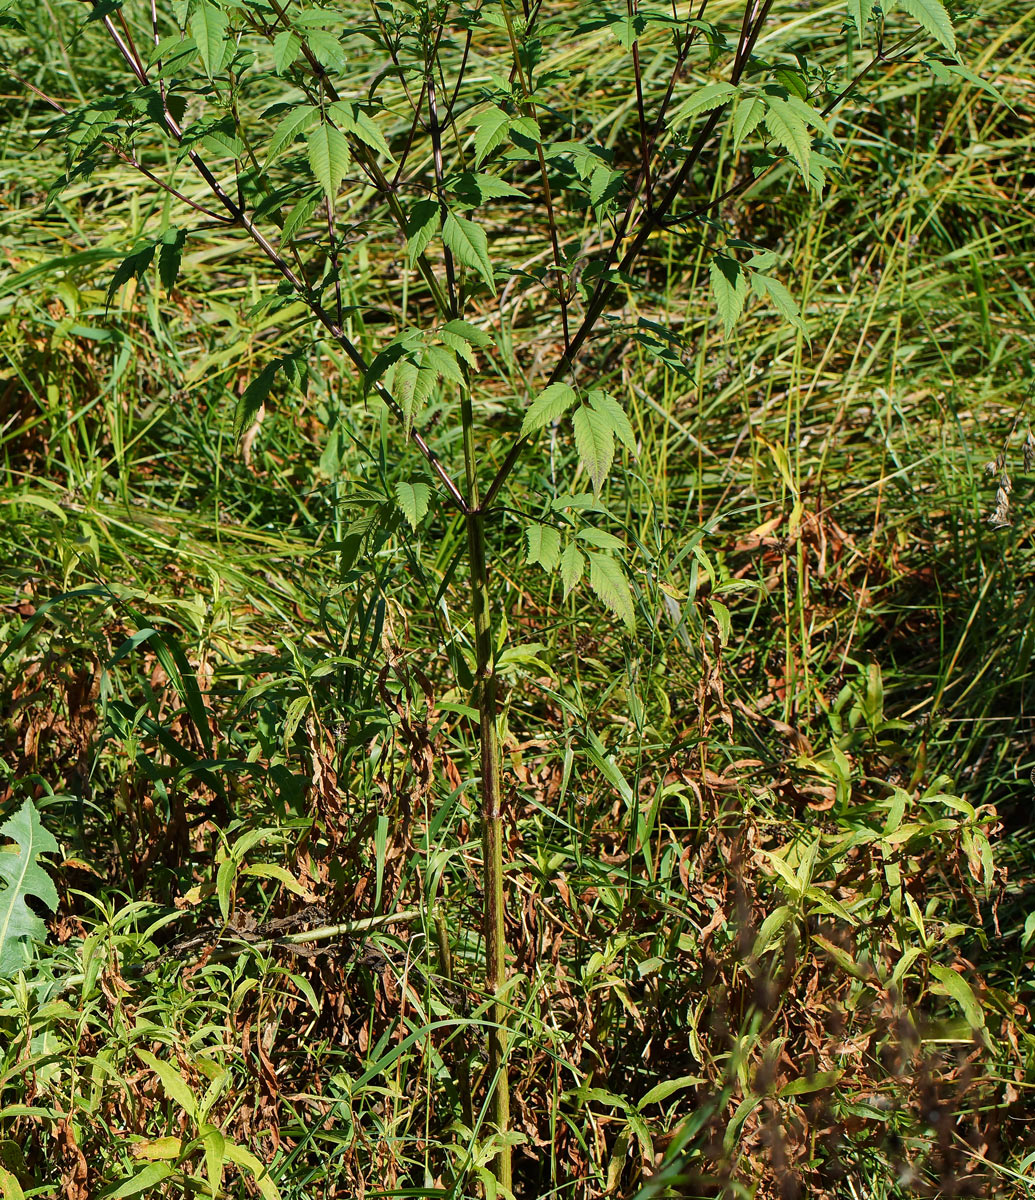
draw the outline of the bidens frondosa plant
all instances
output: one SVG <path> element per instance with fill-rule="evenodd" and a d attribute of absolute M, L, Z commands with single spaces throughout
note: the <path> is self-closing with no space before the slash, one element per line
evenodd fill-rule
<path fill-rule="evenodd" d="M 807 7 L 756 0 L 641 5 L 381 2 L 344 6 L 282 0 L 132 0 L 82 5 L 82 21 L 104 29 L 124 73 L 123 89 L 74 101 L 36 76 L 22 80 L 35 102 L 57 110 L 48 132 L 66 160 L 53 194 L 82 185 L 100 159 L 113 155 L 139 170 L 154 203 L 148 229 L 110 278 L 109 300 L 132 279 L 166 294 L 174 289 L 184 247 L 230 229 L 263 250 L 270 269 L 253 317 L 276 315 L 293 344 L 259 369 L 237 404 L 235 431 L 250 446 L 267 399 L 306 385 L 308 365 L 323 349 L 348 359 L 368 394 L 397 420 L 412 451 L 409 479 L 396 485 L 393 501 L 414 530 L 436 504 L 464 525 L 468 618 L 447 653 L 457 683 L 471 692 L 480 749 L 487 1051 L 496 1184 L 511 1189 L 507 1040 L 513 997 L 501 996 L 506 972 L 503 818 L 496 661 L 505 624 L 492 566 L 521 537 L 527 561 L 558 575 L 563 596 L 585 585 L 630 632 L 644 615 L 648 573 L 611 529 L 601 494 L 620 457 L 635 457 L 638 438 L 620 395 L 596 382 L 606 358 L 630 344 L 685 374 L 681 333 L 650 321 L 649 271 L 660 255 L 705 257 L 711 300 L 728 335 L 748 304 L 766 304 L 807 333 L 776 253 L 733 227 L 728 218 L 740 197 L 777 208 L 787 188 L 822 189 L 829 175 L 847 168 L 838 139 L 839 105 L 863 103 L 885 64 L 908 60 L 940 79 L 971 75 L 957 60 L 953 26 L 940 0 L 900 0 L 885 7 L 849 0 L 844 13 L 844 71 L 811 66 Z M 507 488 L 522 455 L 547 455 L 546 439 L 572 439 L 580 466 L 565 480 L 544 466 L 536 504 Z M 378 271 L 401 286 L 399 304 L 379 283 Z"/>

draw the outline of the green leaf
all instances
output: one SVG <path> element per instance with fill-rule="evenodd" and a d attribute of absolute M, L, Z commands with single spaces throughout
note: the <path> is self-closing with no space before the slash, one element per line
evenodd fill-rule
<path fill-rule="evenodd" d="M 394 161 L 390 148 L 380 129 L 366 111 L 356 103 L 339 101 L 329 105 L 329 114 L 344 132 L 352 135 L 390 161 Z"/>
<path fill-rule="evenodd" d="M 609 554 L 594 552 L 589 554 L 590 566 L 590 586 L 604 605 L 618 616 L 631 632 L 635 630 L 635 613 L 631 589 L 620 562 Z"/>
<path fill-rule="evenodd" d="M 318 126 L 307 136 L 308 159 L 314 175 L 328 196 L 332 199 L 336 196 L 350 159 L 347 140 L 342 132 L 333 125 L 324 123 Z"/>
<path fill-rule="evenodd" d="M 712 291 L 724 330 L 725 337 L 729 336 L 742 312 L 748 289 L 744 270 L 735 260 L 724 255 L 716 255 L 708 267 Z"/>
<path fill-rule="evenodd" d="M 485 348 L 493 344 L 493 338 L 489 333 L 461 319 L 453 319 L 443 327 L 443 333 L 450 336 L 460 338 L 478 348 Z"/>
<path fill-rule="evenodd" d="M 406 230 L 408 259 L 411 269 L 425 251 L 431 240 L 438 231 L 440 223 L 440 206 L 437 200 L 423 199 L 412 204 L 407 219 Z"/>
<path fill-rule="evenodd" d="M 150 265 L 153 259 L 156 247 L 156 243 L 152 241 L 146 241 L 138 244 L 117 268 L 109 285 L 105 304 L 109 307 L 118 289 L 134 277 L 139 280 Z"/>
<path fill-rule="evenodd" d="M 314 194 L 302 198 L 292 208 L 285 219 L 281 233 L 283 242 L 290 242 L 298 232 L 302 228 L 307 224 L 319 201 Z"/>
<path fill-rule="evenodd" d="M 227 33 L 228 19 L 226 13 L 214 5 L 202 2 L 195 10 L 191 22 L 191 31 L 197 45 L 198 53 L 205 71 L 210 78 L 222 65 L 224 51 L 227 44 Z"/>
<path fill-rule="evenodd" d="M 560 559 L 560 569 L 564 590 L 565 600 L 582 577 L 585 567 L 585 559 L 574 543 L 568 543 Z"/>
<path fill-rule="evenodd" d="M 938 964 L 931 964 L 930 972 L 939 982 L 950 997 L 959 1005 L 972 1028 L 984 1028 L 985 1018 L 979 1002 L 967 980 L 957 970 Z"/>
<path fill-rule="evenodd" d="M 160 1183 L 175 1172 L 172 1166 L 164 1162 L 155 1162 L 147 1165 L 130 1178 L 126 1180 L 113 1190 L 105 1190 L 99 1194 L 99 1200 L 121 1200 L 153 1190 Z"/>
<path fill-rule="evenodd" d="M 745 138 L 753 132 L 764 116 L 766 109 L 765 101 L 758 95 L 744 98 L 739 101 L 733 115 L 734 150 L 738 149 Z"/>
<path fill-rule="evenodd" d="M 428 509 L 431 491 L 428 485 L 424 483 L 417 483 L 413 484 L 400 481 L 395 484 L 395 492 L 399 507 L 411 527 L 415 530 L 425 515 Z"/>
<path fill-rule="evenodd" d="M 477 271 L 488 285 L 493 295 L 496 294 L 492 265 L 489 257 L 487 240 L 484 230 L 474 222 L 451 211 L 447 216 L 442 231 L 443 241 L 461 264 Z"/>
<path fill-rule="evenodd" d="M 506 140 L 510 125 L 510 117 L 497 107 L 493 106 L 472 118 L 475 129 L 474 145 L 476 166 L 480 165 L 486 158 Z"/>
<path fill-rule="evenodd" d="M 788 289 L 779 281 L 756 271 L 751 278 L 752 289 L 759 297 L 767 297 L 778 311 L 795 327 L 807 333 L 797 304 Z"/>
<path fill-rule="evenodd" d="M 197 1117 L 197 1102 L 188 1084 L 182 1077 L 176 1067 L 140 1047 L 136 1047 L 135 1052 L 138 1058 L 158 1076 L 167 1098 L 175 1102 L 188 1116 Z"/>
<path fill-rule="evenodd" d="M 430 366 L 416 363 L 409 359 L 404 359 L 397 364 L 394 372 L 392 389 L 395 399 L 402 409 L 404 420 L 404 433 L 408 437 L 415 419 L 432 393 L 437 377 L 435 370 Z"/>
<path fill-rule="evenodd" d="M 281 1195 L 267 1167 L 253 1154 L 248 1149 L 228 1141 L 225 1146 L 225 1156 L 227 1160 L 246 1170 L 251 1174 L 263 1200 L 281 1200 Z"/>
<path fill-rule="evenodd" d="M 618 401 L 608 393 L 598 390 L 589 392 L 588 399 L 590 406 L 609 422 L 612 432 L 626 448 L 634 453 L 636 449 L 636 441 L 633 429 L 626 413 Z"/>
<path fill-rule="evenodd" d="M 672 114 L 672 121 L 720 108 L 740 93 L 738 87 L 730 83 L 721 82 L 708 85 L 696 91 L 680 103 Z"/>
<path fill-rule="evenodd" d="M 280 363 L 278 359 L 264 367 L 258 376 L 251 381 L 236 405 L 233 429 L 233 435 L 236 441 L 251 426 L 256 416 L 270 394 Z"/>
<path fill-rule="evenodd" d="M 847 7 L 849 16 L 855 24 L 861 39 L 865 33 L 865 27 L 868 21 L 874 4 L 874 0 L 848 0 Z"/>
<path fill-rule="evenodd" d="M 513 198 L 528 199 L 526 194 L 498 177 L 484 172 L 465 172 L 448 181 L 447 186 L 449 192 L 465 205 L 477 206 L 488 200 L 500 198 Z"/>
<path fill-rule="evenodd" d="M 788 150 L 808 186 L 809 182 L 809 157 L 811 149 L 811 140 L 805 123 L 797 111 L 785 99 L 769 94 L 768 99 L 768 107 L 765 117 L 765 123 L 774 140 Z"/>
<path fill-rule="evenodd" d="M 951 19 L 941 0 L 897 0 L 897 6 L 917 21 L 928 33 L 942 44 L 952 53 L 956 53 L 956 41 Z"/>
<path fill-rule="evenodd" d="M 521 437 L 528 437 L 534 432 L 560 418 L 577 401 L 577 395 L 573 388 L 562 382 L 557 382 L 547 386 L 539 395 L 525 414 L 521 429 Z"/>
<path fill-rule="evenodd" d="M 162 285 L 169 291 L 174 287 L 179 271 L 185 238 L 185 232 L 174 226 L 167 230 L 160 240 L 159 263 L 159 274 Z"/>
<path fill-rule="evenodd" d="M 40 855 L 59 852 L 58 843 L 41 822 L 35 806 L 27 798 L 22 805 L 0 828 L 0 839 L 14 843 L 13 847 L 0 846 L 0 942 L 0 978 L 7 978 L 24 968 L 30 960 L 32 943 L 42 942 L 46 936 L 45 922 L 33 912 L 26 901 L 31 896 L 52 912 L 57 909 L 58 897 L 52 880 L 39 861 Z"/>
<path fill-rule="evenodd" d="M 599 492 L 610 469 L 614 456 L 614 431 L 607 416 L 584 404 L 576 409 L 573 418 L 576 448 L 580 458 L 591 478 L 595 491 Z"/>
<path fill-rule="evenodd" d="M 558 530 L 552 526 L 536 523 L 526 527 L 527 552 L 526 561 L 530 564 L 538 563 L 549 573 L 557 566 L 560 556 L 560 535 Z"/>
<path fill-rule="evenodd" d="M 280 32 L 275 38 L 273 44 L 273 51 L 274 65 L 278 74 L 283 75 L 293 63 L 301 47 L 301 38 L 291 30 L 287 29 Z"/>
<path fill-rule="evenodd" d="M 281 119 L 271 138 L 267 158 L 267 164 L 271 162 L 283 148 L 293 141 L 297 135 L 318 119 L 318 113 L 316 109 L 306 104 L 302 104 L 288 111 Z"/>

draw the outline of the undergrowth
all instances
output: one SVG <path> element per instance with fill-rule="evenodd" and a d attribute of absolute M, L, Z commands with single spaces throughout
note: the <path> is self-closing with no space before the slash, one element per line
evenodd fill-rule
<path fill-rule="evenodd" d="M 637 453 L 598 498 L 631 550 L 637 633 L 525 560 L 523 513 L 578 469 L 574 448 L 552 436 L 519 464 L 488 533 L 507 616 L 497 665 L 506 791 L 509 1068 L 516 1196 L 832 1197 L 1029 1196 L 1033 1187 L 1032 864 L 1030 421 L 1031 416 L 1033 23 L 1026 4 L 995 0 L 969 21 L 969 67 L 995 88 L 939 85 L 905 61 L 840 132 L 850 167 L 816 196 L 777 171 L 726 215 L 732 232 L 780 250 L 796 283 L 800 328 L 753 304 L 728 339 L 703 294 L 704 250 L 659 242 L 594 368 L 602 385 L 625 398 Z M 270 285 L 262 257 L 219 228 L 189 242 L 171 304 L 144 277 L 108 295 L 110 275 L 162 205 L 125 164 L 105 163 L 51 200 L 56 164 L 41 135 L 50 115 L 9 83 L 3 100 L 0 319 L 2 747 L 0 817 L 32 801 L 61 850 L 49 859 L 59 896 L 46 947 L 0 991 L 0 1194 L 4 1196 L 470 1196 L 492 1188 L 483 907 L 468 621 L 455 566 L 466 542 L 461 516 L 434 506 L 413 529 L 396 500 L 412 476 L 402 435 L 332 347 L 309 351 L 305 390 L 272 394 L 239 444 L 228 405 L 292 339 L 301 311 L 254 312 Z M 349 282 L 388 323 L 410 302 L 386 252 Z M 26 63 L 89 34 L 77 4 L 41 9 Z M 562 330 L 523 299 L 528 356 L 555 356 Z M 810 14 L 810 43 L 840 46 L 841 10 Z M 491 436 L 515 406 L 511 379 L 484 399 Z M 431 408 L 431 447 L 454 456 L 456 431 Z M 631 114 L 589 113 L 620 147 Z M 98 50 L 94 83 L 115 70 Z M 608 71 L 606 30 L 594 70 Z"/>

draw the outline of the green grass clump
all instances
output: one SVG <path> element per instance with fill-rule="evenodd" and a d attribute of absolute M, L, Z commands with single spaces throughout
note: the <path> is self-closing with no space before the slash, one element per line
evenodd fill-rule
<path fill-rule="evenodd" d="M 626 402 L 638 452 L 602 489 L 598 512 L 631 548 L 635 635 L 590 596 L 526 564 L 521 520 L 580 468 L 573 446 L 548 437 L 517 467 L 488 535 L 507 621 L 498 666 L 504 776 L 514 1193 L 520 1197 L 784 1197 L 1029 1196 L 1033 1187 L 1032 844 L 1030 434 L 1033 233 L 1030 216 L 1035 25 L 1025 3 L 997 0 L 968 24 L 967 63 L 1001 98 L 971 82 L 938 87 L 911 61 L 889 68 L 878 100 L 838 125 L 847 165 L 818 196 L 774 170 L 725 215 L 732 231 L 781 252 L 803 314 L 796 328 L 759 302 L 727 338 L 705 295 L 705 247 L 659 241 L 616 316 L 618 340 L 593 359 L 598 379 Z M 414 531 L 396 501 L 414 473 L 402 432 L 364 392 L 344 354 L 315 343 L 303 306 L 255 310 L 271 291 L 269 264 L 235 232 L 204 226 L 188 244 L 171 298 L 158 285 L 157 267 L 108 296 L 111 272 L 170 205 L 124 162 L 106 160 L 51 199 L 60 166 L 41 135 L 50 115 L 7 85 L 0 157 L 0 429 L 2 468 L 0 817 L 31 798 L 62 850 L 52 861 L 60 905 L 29 972 L 0 984 L 0 1196 L 473 1196 L 492 1189 L 483 908 L 469 618 L 456 564 L 467 546 L 461 517 L 434 505 Z M 345 303 L 364 297 L 351 334 L 368 357 L 414 299 L 390 266 L 403 251 L 386 240 L 382 261 L 353 262 Z M 609 33 L 590 30 L 556 67 L 579 71 L 587 118 L 619 152 L 632 141 L 634 111 L 592 107 L 620 53 Z M 241 442 L 233 430 L 233 405 L 269 360 L 298 350 L 309 368 L 304 388 L 275 388 Z M 25 63 L 50 62 L 96 31 L 63 2 L 19 43 Z M 563 337 L 558 317 L 513 288 L 522 369 L 555 355 Z M 487 454 L 501 458 L 520 390 L 504 370 L 485 396 Z M 104 93 L 116 66 L 99 37 L 97 56 L 59 74 L 63 95 Z M 809 14 L 811 42 L 834 47 L 815 69 L 843 70 L 842 10 Z M 457 430 L 433 404 L 424 418 L 436 454 L 460 462 Z M 520 259 L 528 230 L 502 219 L 493 236 Z M 674 357 L 652 329 L 682 337 Z"/>

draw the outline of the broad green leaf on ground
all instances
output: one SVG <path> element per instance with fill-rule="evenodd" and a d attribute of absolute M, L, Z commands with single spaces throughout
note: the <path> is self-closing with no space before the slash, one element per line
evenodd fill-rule
<path fill-rule="evenodd" d="M 560 559 L 560 569 L 562 581 L 564 588 L 564 597 L 566 598 L 578 583 L 582 576 L 585 568 L 585 558 L 572 541 L 566 547 Z"/>
<path fill-rule="evenodd" d="M 897 0 L 895 7 L 900 8 L 920 24 L 926 32 L 943 44 L 952 53 L 956 53 L 956 40 L 951 19 L 941 0 Z"/>
<path fill-rule="evenodd" d="M 425 515 L 428 509 L 431 491 L 428 485 L 422 482 L 414 483 L 400 481 L 395 484 L 395 492 L 399 507 L 411 527 L 415 530 Z"/>
<path fill-rule="evenodd" d="M 487 239 L 484 230 L 474 222 L 451 211 L 447 216 L 442 229 L 443 241 L 461 264 L 477 271 L 488 285 L 493 295 L 496 294 L 492 265 L 489 257 Z"/>
<path fill-rule="evenodd" d="M 572 387 L 562 382 L 557 382 L 547 386 L 537 397 L 525 414 L 521 429 L 521 436 L 527 437 L 537 430 L 560 418 L 577 401 L 577 395 Z"/>
<path fill-rule="evenodd" d="M 725 255 L 716 255 L 710 264 L 709 271 L 712 291 L 723 327 L 725 336 L 729 336 L 741 314 L 747 295 L 748 287 L 745 270 L 735 260 Z"/>
<path fill-rule="evenodd" d="M 32 911 L 27 902 L 29 896 L 53 912 L 57 908 L 58 896 L 53 882 L 40 860 L 41 855 L 59 852 L 58 843 L 41 822 L 35 806 L 27 800 L 0 828 L 0 962 L 0 978 L 7 978 L 26 966 L 30 960 L 32 943 L 44 941 L 47 932 L 44 921 Z"/>
<path fill-rule="evenodd" d="M 590 586 L 604 605 L 617 615 L 630 630 L 635 630 L 635 613 L 631 589 L 621 564 L 614 556 L 604 553 L 589 552 Z"/>
<path fill-rule="evenodd" d="M 811 140 L 805 122 L 797 111 L 783 98 L 770 94 L 767 98 L 768 107 L 765 116 L 765 125 L 776 142 L 787 149 L 797 165 L 807 187 L 809 183 L 809 158 L 811 147 Z"/>
<path fill-rule="evenodd" d="M 347 140 L 342 132 L 331 124 L 323 123 L 309 133 L 307 137 L 308 159 L 314 175 L 328 196 L 333 199 L 336 195 L 339 189 L 350 159 Z"/>
<path fill-rule="evenodd" d="M 606 414 L 585 405 L 579 405 L 573 416 L 573 422 L 577 452 L 593 483 L 595 491 L 599 492 L 610 469 L 614 458 L 614 430 Z"/>
<path fill-rule="evenodd" d="M 195 10 L 191 20 L 191 29 L 204 70 L 210 78 L 221 68 L 226 43 L 228 20 L 226 13 L 221 9 L 209 3 L 202 3 Z"/>
<path fill-rule="evenodd" d="M 526 561 L 530 564 L 539 563 L 548 573 L 557 566 L 560 556 L 560 534 L 556 528 L 536 522 L 526 527 L 527 552 Z"/>

